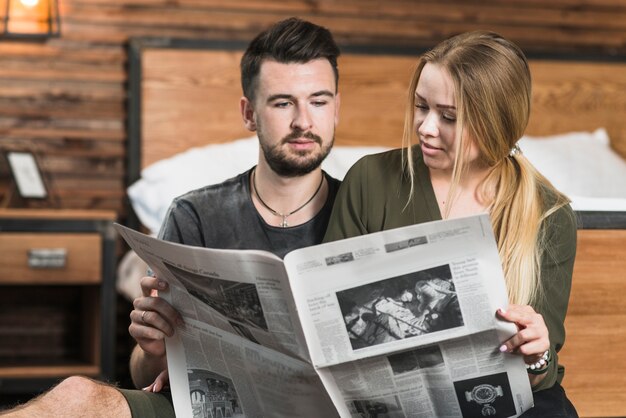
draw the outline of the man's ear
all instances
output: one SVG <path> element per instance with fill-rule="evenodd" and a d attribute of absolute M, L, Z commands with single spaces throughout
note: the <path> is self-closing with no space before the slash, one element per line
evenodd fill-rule
<path fill-rule="evenodd" d="M 245 128 L 252 132 L 256 131 L 255 113 L 253 107 L 252 103 L 247 97 L 243 96 L 240 100 L 240 110 L 244 124 Z"/>
<path fill-rule="evenodd" d="M 337 126 L 339 121 L 339 115 L 341 99 L 341 96 L 339 92 L 337 92 L 335 96 L 335 126 Z"/>

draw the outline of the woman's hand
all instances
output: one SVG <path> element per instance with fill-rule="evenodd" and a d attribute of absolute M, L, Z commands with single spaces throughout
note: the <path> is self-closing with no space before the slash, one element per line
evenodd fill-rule
<path fill-rule="evenodd" d="M 161 391 L 165 387 L 169 385 L 169 376 L 168 371 L 169 370 L 165 369 L 158 375 L 153 383 L 142 389 L 145 391 L 157 393 Z"/>
<path fill-rule="evenodd" d="M 523 355 L 526 364 L 531 364 L 539 361 L 544 352 L 550 348 L 549 333 L 541 314 L 537 313 L 533 308 L 527 305 L 520 305 L 510 304 L 508 310 L 498 309 L 497 314 L 503 320 L 515 323 L 518 329 L 516 334 L 500 346 L 500 351 L 505 352 Z"/>

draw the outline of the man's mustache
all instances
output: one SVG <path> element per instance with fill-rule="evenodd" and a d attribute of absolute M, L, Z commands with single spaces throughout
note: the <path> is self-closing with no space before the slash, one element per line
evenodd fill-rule
<path fill-rule="evenodd" d="M 282 139 L 283 144 L 299 138 L 306 138 L 314 141 L 320 145 L 323 143 L 321 137 L 309 131 L 305 132 L 301 130 L 294 130 L 289 134 Z"/>

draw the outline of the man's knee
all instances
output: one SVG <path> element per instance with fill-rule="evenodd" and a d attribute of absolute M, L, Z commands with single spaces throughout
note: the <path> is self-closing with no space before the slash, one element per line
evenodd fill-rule
<path fill-rule="evenodd" d="M 12 410 L 1 413 L 11 418 L 29 418 L 35 416 L 76 417 L 131 417 L 130 410 L 125 398 L 116 388 L 85 377 L 73 376 L 62 381 L 49 391 L 23 405 L 19 406 Z"/>
<path fill-rule="evenodd" d="M 116 389 L 112 387 L 95 381 L 89 378 L 80 376 L 71 376 L 60 382 L 57 386 L 53 388 L 51 392 L 54 392 L 66 394 L 71 394 L 73 398 L 88 399 L 95 396 L 99 396 L 108 391 L 116 391 Z"/>
<path fill-rule="evenodd" d="M 109 408 L 113 411 L 119 412 L 128 410 L 127 402 L 122 394 L 114 386 L 99 382 L 86 377 L 78 376 L 72 376 L 65 379 L 61 382 L 48 393 L 51 399 L 66 403 L 71 400 L 72 405 L 71 409 L 84 407 L 87 410 L 105 411 Z"/>

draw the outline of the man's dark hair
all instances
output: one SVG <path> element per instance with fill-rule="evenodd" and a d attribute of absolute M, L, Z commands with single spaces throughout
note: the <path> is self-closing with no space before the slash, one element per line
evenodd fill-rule
<path fill-rule="evenodd" d="M 337 65 L 337 58 L 341 53 L 328 29 L 297 18 L 293 17 L 277 23 L 254 38 L 243 55 L 240 65 L 241 73 L 241 80 L 244 96 L 253 101 L 261 65 L 264 59 L 270 59 L 280 63 L 306 63 L 316 59 L 325 58 L 330 62 L 335 76 L 335 88 L 337 88 L 339 75 Z"/>

